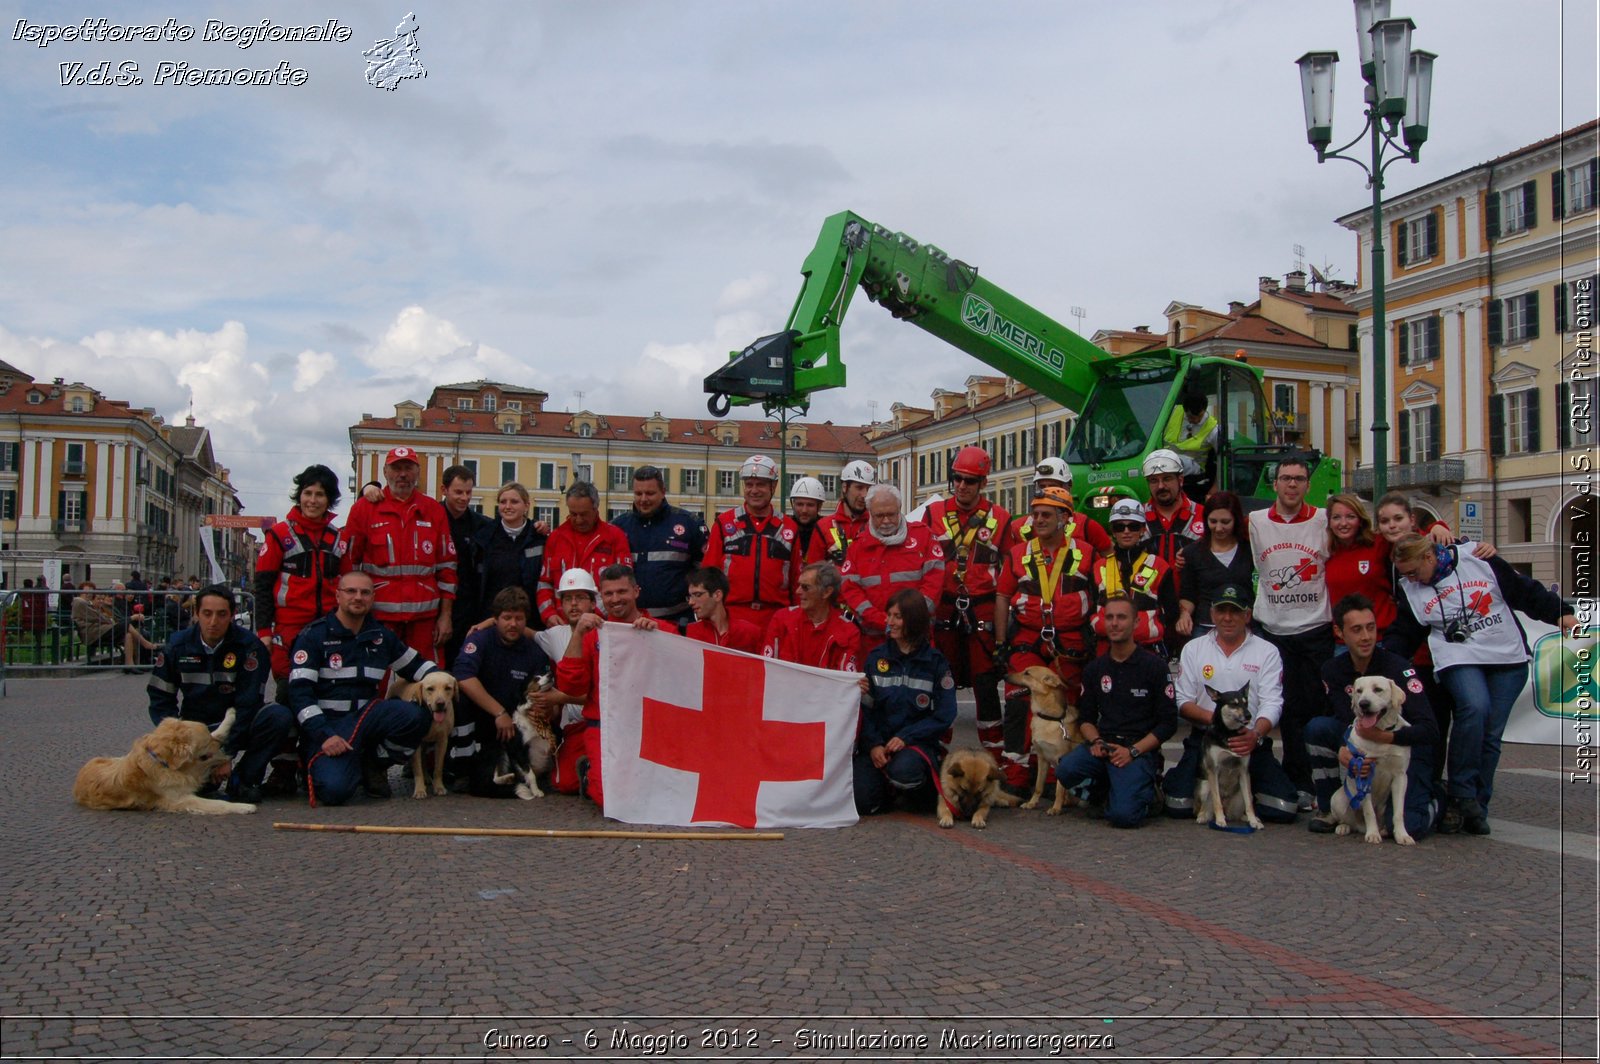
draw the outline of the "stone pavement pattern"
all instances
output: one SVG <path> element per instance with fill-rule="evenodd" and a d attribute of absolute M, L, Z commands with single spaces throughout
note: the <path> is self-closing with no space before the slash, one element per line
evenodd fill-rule
<path fill-rule="evenodd" d="M 0 1054 L 166 1057 L 221 1053 L 236 1059 L 588 1056 L 723 1059 L 1015 1059 L 1048 1055 L 1049 1043 L 995 1043 L 995 1037 L 1080 1036 L 1056 1047 L 1068 1057 L 1338 1056 L 1372 1058 L 1595 1057 L 1596 862 L 1496 839 L 1434 838 L 1413 849 L 1308 834 L 1302 824 L 1236 836 L 1173 820 L 1122 833 L 1081 815 L 997 810 L 986 833 L 899 813 L 838 831 L 790 831 L 783 842 L 633 842 L 274 832 L 272 821 L 478 827 L 618 828 L 576 798 L 497 802 L 458 796 L 315 809 L 277 798 L 249 818 L 90 812 L 71 803 L 72 777 L 90 755 L 120 755 L 147 726 L 140 679 L 119 675 L 11 682 L 0 707 L 0 743 L 9 763 L 1 793 Z M 1528 824 L 1594 836 L 1595 789 L 1558 780 L 1559 750 L 1508 746 L 1494 811 Z"/>

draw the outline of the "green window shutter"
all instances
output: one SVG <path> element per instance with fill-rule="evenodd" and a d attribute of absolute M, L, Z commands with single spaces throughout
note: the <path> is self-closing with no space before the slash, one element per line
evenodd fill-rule
<path fill-rule="evenodd" d="M 1489 410 L 1490 418 L 1490 454 L 1496 457 L 1503 456 L 1506 452 L 1505 427 L 1505 399 L 1503 395 L 1496 395 L 1491 397 Z"/>
<path fill-rule="evenodd" d="M 1436 314 L 1428 318 L 1426 328 L 1428 339 L 1428 349 L 1432 358 L 1442 357 L 1441 318 Z"/>
<path fill-rule="evenodd" d="M 1565 283 L 1558 283 L 1554 288 L 1554 301 L 1555 327 L 1556 333 L 1564 333 L 1568 331 L 1568 312 L 1567 287 Z"/>
<path fill-rule="evenodd" d="M 1588 164 L 1589 172 L 1589 194 L 1585 205 L 1585 209 L 1593 208 L 1597 200 L 1597 194 L 1600 194 L 1600 157 L 1590 159 Z"/>
<path fill-rule="evenodd" d="M 1528 331 L 1524 339 L 1529 340 L 1537 339 L 1539 335 L 1539 306 L 1538 291 L 1534 290 L 1525 294 L 1525 313 L 1528 326 Z"/>
<path fill-rule="evenodd" d="M 1570 410 L 1570 385 L 1565 382 L 1558 382 L 1555 387 L 1558 413 L 1557 420 L 1559 446 L 1563 451 L 1572 447 L 1572 422 L 1570 417 L 1562 416 L 1561 412 Z"/>
<path fill-rule="evenodd" d="M 1556 220 L 1564 217 L 1565 210 L 1564 195 L 1564 172 L 1558 168 L 1551 176 L 1552 215 Z"/>
<path fill-rule="evenodd" d="M 1485 210 L 1486 236 L 1491 240 L 1498 238 L 1500 234 L 1500 194 L 1491 189 L 1486 193 Z"/>
<path fill-rule="evenodd" d="M 1430 259 L 1438 255 L 1438 219 L 1437 215 L 1430 213 L 1426 220 L 1425 247 L 1425 256 Z"/>
<path fill-rule="evenodd" d="M 1490 300 L 1487 306 L 1487 320 L 1488 341 L 1491 346 L 1500 346 L 1503 342 L 1502 311 L 1502 300 Z"/>
<path fill-rule="evenodd" d="M 1401 222 L 1397 224 L 1395 240 L 1396 246 L 1396 261 L 1398 266 L 1405 266 L 1407 262 L 1407 223 Z"/>
<path fill-rule="evenodd" d="M 1404 366 L 1409 364 L 1409 335 L 1411 330 L 1406 322 L 1399 322 L 1397 326 L 1396 349 L 1400 365 Z"/>
<path fill-rule="evenodd" d="M 1535 453 L 1541 450 L 1540 399 L 1540 391 L 1536 388 L 1528 391 L 1527 435 L 1527 453 Z"/>
<path fill-rule="evenodd" d="M 1409 463 L 1411 427 L 1411 412 L 1407 410 L 1400 410 L 1397 420 L 1398 438 L 1398 460 L 1400 464 Z"/>
<path fill-rule="evenodd" d="M 1525 228 L 1530 229 L 1534 228 L 1536 223 L 1536 181 L 1530 180 L 1523 184 L 1522 189 L 1524 204 L 1524 212 Z"/>
<path fill-rule="evenodd" d="M 1429 438 L 1427 442 L 1426 461 L 1436 461 L 1442 453 L 1442 426 L 1441 407 L 1436 405 L 1432 409 L 1432 415 L 1429 420 Z"/>

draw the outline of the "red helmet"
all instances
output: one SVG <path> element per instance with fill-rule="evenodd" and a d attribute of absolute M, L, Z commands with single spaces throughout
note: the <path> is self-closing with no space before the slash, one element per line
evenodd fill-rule
<path fill-rule="evenodd" d="M 950 473 L 979 477 L 987 477 L 991 469 L 991 462 L 988 451 L 972 444 L 960 449 L 950 467 Z"/>

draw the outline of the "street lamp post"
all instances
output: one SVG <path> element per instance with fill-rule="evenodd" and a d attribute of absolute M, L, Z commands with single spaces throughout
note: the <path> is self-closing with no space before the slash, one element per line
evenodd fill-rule
<path fill-rule="evenodd" d="M 1390 0 L 1354 0 L 1363 79 L 1366 126 L 1350 143 L 1331 151 L 1334 74 L 1338 58 L 1337 52 L 1310 52 L 1296 61 L 1300 69 L 1308 141 L 1316 150 L 1319 163 L 1336 157 L 1354 163 L 1366 173 L 1372 193 L 1372 250 L 1374 414 L 1373 432 L 1374 498 L 1387 492 L 1388 399 L 1385 306 L 1385 246 L 1382 214 L 1383 170 L 1400 158 L 1416 163 L 1427 136 L 1434 54 L 1409 48 L 1414 23 L 1410 19 L 1390 18 Z M 1370 162 L 1347 153 L 1365 138 L 1370 142 Z M 1394 138 L 1399 131 L 1404 146 Z"/>

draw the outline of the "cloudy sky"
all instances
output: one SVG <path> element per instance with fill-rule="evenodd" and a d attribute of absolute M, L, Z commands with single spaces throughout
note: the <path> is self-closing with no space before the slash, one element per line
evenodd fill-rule
<path fill-rule="evenodd" d="M 443 382 L 485 377 L 548 390 L 552 407 L 634 413 L 700 414 L 702 376 L 755 336 L 781 328 L 798 289 L 798 268 L 826 215 L 848 208 L 978 265 L 991 280 L 1066 322 L 1083 306 L 1082 332 L 1163 323 L 1160 310 L 1174 299 L 1216 307 L 1253 298 L 1257 278 L 1305 262 L 1354 279 L 1354 239 L 1331 220 L 1368 202 L 1363 177 L 1348 163 L 1318 165 L 1305 141 L 1295 58 L 1314 48 L 1340 51 L 1335 140 L 1357 134 L 1360 102 L 1353 18 L 1348 0 L 1130 0 L 1126 3 L 918 0 L 420 3 L 415 9 L 424 78 L 385 92 L 365 83 L 362 50 L 389 36 L 412 3 L 0 3 L 0 357 L 39 377 L 64 376 L 180 420 L 193 403 L 252 513 L 280 512 L 291 474 L 313 460 L 348 466 L 348 425 Z M 1421 164 L 1390 169 L 1391 189 L 1419 185 L 1596 117 L 1596 18 L 1592 0 L 1395 0 L 1395 13 L 1417 21 L 1414 46 L 1438 52 L 1430 138 Z M 814 416 L 860 422 L 983 368 L 861 300 L 844 328 L 851 387 L 819 398 Z M 42 48 L 21 28 L 97 19 L 194 27 L 192 42 L 51 43 Z M 348 43 L 204 42 L 207 19 L 238 25 L 319 23 L 336 8 Z M 305 70 L 299 86 L 156 85 L 161 63 Z M 137 63 L 140 86 L 63 85 L 63 64 Z"/>

